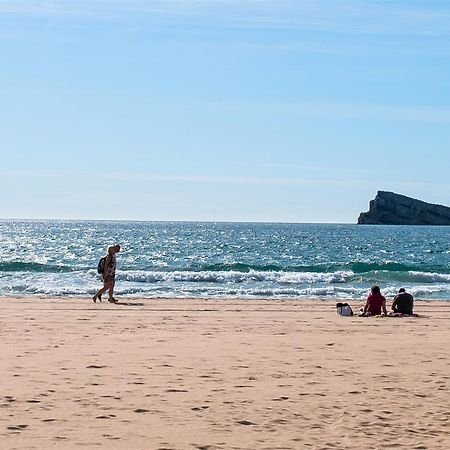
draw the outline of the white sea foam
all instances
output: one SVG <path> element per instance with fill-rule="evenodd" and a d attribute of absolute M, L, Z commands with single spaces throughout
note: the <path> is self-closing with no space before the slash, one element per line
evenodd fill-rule
<path fill-rule="evenodd" d="M 418 298 L 429 298 L 437 294 L 445 294 L 448 299 L 450 296 L 450 292 L 449 287 L 445 285 L 440 285 L 426 286 L 420 285 L 422 286 L 414 286 L 407 290 L 415 297 Z"/>
<path fill-rule="evenodd" d="M 118 271 L 117 276 L 118 280 L 141 283 L 151 283 L 164 282 L 168 283 L 181 282 L 206 283 L 220 283 L 268 282 L 285 284 L 338 283 L 344 283 L 350 279 L 354 274 L 350 271 L 340 271 L 329 273 L 301 272 L 250 271 L 248 272 L 230 271 L 174 271 L 170 272 L 150 271 Z"/>
<path fill-rule="evenodd" d="M 424 283 L 422 282 L 429 283 L 450 283 L 450 274 L 435 273 L 429 272 L 420 272 L 412 271 L 408 273 L 412 276 L 414 281 L 417 282 Z"/>
<path fill-rule="evenodd" d="M 338 271 L 330 273 L 257 271 L 242 272 L 236 271 L 175 271 L 171 272 L 149 271 L 123 271 L 119 271 L 116 289 L 117 295 L 152 298 L 157 297 L 212 297 L 221 298 L 225 297 L 246 298 L 262 297 L 279 298 L 351 298 L 357 300 L 365 299 L 372 283 L 370 277 L 362 278 L 361 274 L 355 275 L 350 271 Z M 95 270 L 66 273 L 32 273 L 18 272 L 4 273 L 0 275 L 0 292 L 7 295 L 82 296 L 91 296 L 102 284 Z M 405 277 L 397 280 L 389 279 L 380 283 L 383 294 L 390 300 L 398 291 L 399 287 L 405 286 L 416 298 L 450 298 L 449 275 L 440 273 L 404 272 Z"/>

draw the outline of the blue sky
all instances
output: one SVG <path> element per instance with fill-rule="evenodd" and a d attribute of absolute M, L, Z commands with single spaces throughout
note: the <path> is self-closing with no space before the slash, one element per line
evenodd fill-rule
<path fill-rule="evenodd" d="M 450 1 L 395 0 L 183 0 L 145 1 L 125 0 L 0 1 L 0 53 L 3 61 L 0 73 L 1 217 L 32 218 L 326 222 L 354 222 L 379 189 L 390 190 L 435 203 L 450 205 Z"/>

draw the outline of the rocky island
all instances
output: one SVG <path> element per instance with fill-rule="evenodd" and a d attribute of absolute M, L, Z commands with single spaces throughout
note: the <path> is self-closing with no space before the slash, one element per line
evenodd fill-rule
<path fill-rule="evenodd" d="M 410 225 L 450 225 L 450 207 L 446 207 L 441 205 L 432 204 L 392 192 L 379 191 L 374 199 L 369 202 L 369 211 L 361 213 L 358 219 L 358 224 Z"/>

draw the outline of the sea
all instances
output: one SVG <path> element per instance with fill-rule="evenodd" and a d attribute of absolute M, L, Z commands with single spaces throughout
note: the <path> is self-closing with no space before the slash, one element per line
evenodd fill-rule
<path fill-rule="evenodd" d="M 391 297 L 403 286 L 419 300 L 450 300 L 450 227 L 412 226 L 382 226 L 337 224 L 230 223 L 174 222 L 15 220 L 0 220 L 0 295 L 41 297 L 50 296 L 91 296 L 101 285 L 97 269 L 98 260 L 106 254 L 107 245 L 120 244 L 122 249 L 117 258 L 118 266 L 116 288 L 116 296 L 148 298 L 165 298 L 302 299 L 311 298 L 320 300 L 365 299 L 372 285 L 379 285 L 384 296 Z"/>

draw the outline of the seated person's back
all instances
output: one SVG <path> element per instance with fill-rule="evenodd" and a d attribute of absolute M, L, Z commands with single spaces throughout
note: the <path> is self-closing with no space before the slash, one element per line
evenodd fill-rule
<path fill-rule="evenodd" d="M 413 314 L 413 296 L 406 292 L 404 288 L 400 288 L 399 292 L 395 297 L 392 306 L 392 310 L 397 313 L 406 314 Z"/>
<path fill-rule="evenodd" d="M 365 315 L 381 315 L 382 310 L 385 315 L 387 314 L 386 307 L 386 301 L 385 297 L 381 294 L 379 286 L 373 286 L 367 300 L 363 313 Z"/>

